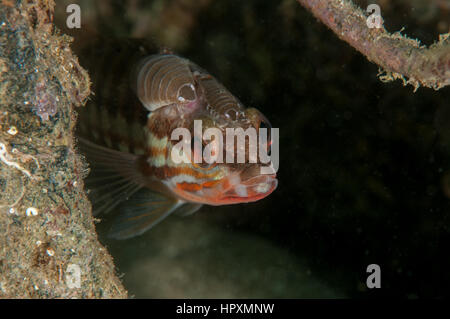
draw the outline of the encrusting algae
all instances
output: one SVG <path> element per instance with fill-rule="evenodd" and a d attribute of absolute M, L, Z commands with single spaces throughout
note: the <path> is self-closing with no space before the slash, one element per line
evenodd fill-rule
<path fill-rule="evenodd" d="M 29 2 L 0 1 L 0 103 L 0 298 L 117 298 L 128 296 L 120 281 L 115 275 L 114 265 L 105 248 L 98 243 L 90 210 L 90 205 L 83 191 L 83 179 L 86 169 L 79 156 L 75 153 L 73 131 L 76 118 L 72 105 L 82 106 L 89 95 L 89 77 L 70 50 L 71 38 L 60 34 L 53 24 L 54 1 L 42 1 Z"/>
<path fill-rule="evenodd" d="M 273 192 L 277 185 L 275 171 L 263 172 L 269 165 L 256 156 L 252 161 L 251 143 L 234 143 L 235 136 L 229 137 L 229 130 L 247 132 L 271 126 L 265 116 L 255 108 L 247 108 L 210 74 L 189 60 L 170 53 L 148 54 L 149 48 L 137 40 L 95 41 L 98 45 L 88 47 L 85 54 L 86 64 L 93 77 L 95 96 L 80 115 L 80 140 L 82 151 L 90 162 L 92 172 L 87 181 L 95 213 L 108 212 L 120 204 L 120 214 L 110 234 L 113 238 L 124 239 L 140 235 L 171 214 L 190 215 L 205 204 L 214 206 L 253 202 L 264 198 Z M 258 154 L 270 147 L 270 143 L 258 132 Z M 209 161 L 204 158 L 207 148 L 216 156 Z M 204 136 L 209 132 L 214 132 L 213 138 Z M 239 163 L 240 152 L 244 155 Z M 186 132 L 180 136 L 177 132 Z M 200 150 L 205 144 L 205 151 Z"/>

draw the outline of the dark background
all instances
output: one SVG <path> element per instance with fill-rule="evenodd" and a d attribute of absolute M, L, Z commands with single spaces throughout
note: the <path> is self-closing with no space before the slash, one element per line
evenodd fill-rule
<path fill-rule="evenodd" d="M 194 61 L 214 75 L 247 106 L 259 108 L 280 131 L 280 152 L 279 187 L 273 194 L 257 203 L 215 208 L 205 207 L 194 216 L 186 218 L 186 224 L 200 222 L 207 226 L 204 230 L 191 234 L 187 229 L 181 240 L 188 242 L 212 231 L 260 239 L 300 260 L 321 283 L 340 293 L 334 294 L 296 294 L 294 289 L 286 287 L 286 293 L 267 293 L 261 297 L 370 297 L 437 298 L 447 296 L 450 281 L 449 232 L 450 217 L 450 91 L 448 87 L 437 91 L 421 87 L 414 94 L 412 86 L 403 86 L 401 80 L 384 84 L 377 78 L 378 67 L 339 39 L 295 1 L 222 0 L 218 1 L 173 0 L 169 1 L 79 2 L 82 12 L 82 29 L 69 31 L 64 25 L 65 9 L 63 2 L 57 4 L 57 21 L 63 32 L 71 33 L 77 40 L 90 35 L 145 37 Z M 379 1 L 386 28 L 391 32 L 399 31 L 428 45 L 437 40 L 438 34 L 448 32 L 450 20 L 449 4 L 445 1 L 387 1 Z M 158 293 L 140 294 L 127 279 L 127 272 L 147 254 L 157 258 L 148 239 L 144 236 L 125 242 L 104 241 L 114 256 L 128 289 L 138 297 L 159 297 Z M 239 264 L 239 258 L 226 252 L 240 241 L 221 245 L 214 242 L 204 248 L 212 259 L 217 249 L 230 267 Z M 382 273 L 382 289 L 368 290 L 365 285 L 367 264 L 379 263 Z M 240 267 L 234 285 L 260 267 L 264 268 L 264 260 L 251 266 Z M 252 254 L 264 254 L 265 249 L 254 251 L 249 244 L 245 258 L 255 259 Z M 215 272 L 203 263 L 198 265 L 187 257 L 192 268 L 206 267 L 205 273 Z M 160 240 L 164 251 L 164 234 L 154 233 L 152 240 Z M 252 292 L 250 283 L 249 290 L 237 297 L 262 296 Z M 183 296 L 183 287 L 179 287 L 180 294 L 167 293 L 164 297 Z M 148 269 L 153 272 L 165 269 Z"/>

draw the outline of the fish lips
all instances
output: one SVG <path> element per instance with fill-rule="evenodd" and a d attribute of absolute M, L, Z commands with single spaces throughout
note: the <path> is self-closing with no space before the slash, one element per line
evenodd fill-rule
<path fill-rule="evenodd" d="M 218 201 L 230 203 L 228 204 L 239 203 L 253 202 L 264 198 L 271 194 L 276 188 L 278 184 L 278 181 L 275 174 L 269 175 L 260 175 L 252 177 L 242 181 L 231 188 L 225 192 L 223 197 Z"/>

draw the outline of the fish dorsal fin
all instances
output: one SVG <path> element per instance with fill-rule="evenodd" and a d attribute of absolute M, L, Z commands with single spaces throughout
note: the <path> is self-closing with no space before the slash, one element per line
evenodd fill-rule
<path fill-rule="evenodd" d="M 134 237 L 142 234 L 153 227 L 184 204 L 184 202 L 162 194 L 154 192 L 148 189 L 142 189 L 131 197 L 121 211 L 119 216 L 114 220 L 113 225 L 109 233 L 109 237 L 116 239 L 125 239 Z"/>
<path fill-rule="evenodd" d="M 86 156 L 90 164 L 91 172 L 86 180 L 86 188 L 90 191 L 88 195 L 93 205 L 93 214 L 96 215 L 109 212 L 118 205 L 129 198 L 135 193 L 144 187 L 142 174 L 138 170 L 136 163 L 138 156 L 136 155 L 107 148 L 82 138 L 78 138 L 81 152 Z"/>

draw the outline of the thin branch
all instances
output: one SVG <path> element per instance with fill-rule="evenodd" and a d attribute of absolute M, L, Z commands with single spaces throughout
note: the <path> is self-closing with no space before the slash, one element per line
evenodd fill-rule
<path fill-rule="evenodd" d="M 399 33 L 390 34 L 382 25 L 378 28 L 369 28 L 367 23 L 368 15 L 349 0 L 296 0 L 302 5 L 313 13 L 315 17 L 324 23 L 340 38 L 348 43 L 388 73 L 380 78 L 385 81 L 401 78 L 406 83 L 412 84 L 416 89 L 421 85 L 437 90 L 450 84 L 450 33 L 441 35 L 439 41 L 428 48 L 420 45 L 419 41 L 407 38 Z"/>

